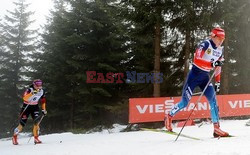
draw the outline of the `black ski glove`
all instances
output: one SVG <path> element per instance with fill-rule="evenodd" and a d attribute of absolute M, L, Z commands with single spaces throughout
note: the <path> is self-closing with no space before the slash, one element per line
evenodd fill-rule
<path fill-rule="evenodd" d="M 223 62 L 221 61 L 216 61 L 212 63 L 211 64 L 212 67 L 221 66 L 223 65 Z"/>

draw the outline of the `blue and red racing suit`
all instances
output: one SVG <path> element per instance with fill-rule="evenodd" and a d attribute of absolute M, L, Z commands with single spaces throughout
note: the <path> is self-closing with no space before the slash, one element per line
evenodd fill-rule
<path fill-rule="evenodd" d="M 181 101 L 172 108 L 169 114 L 173 116 L 179 111 L 187 106 L 192 96 L 194 88 L 198 86 L 203 91 L 209 81 L 210 77 L 209 78 L 209 73 L 213 68 L 211 64 L 212 63 L 223 59 L 222 52 L 223 54 L 223 48 L 222 46 L 216 47 L 216 46 L 212 40 L 204 40 L 198 47 L 195 52 L 192 68 L 190 72 L 189 73 L 183 88 Z M 212 83 L 210 83 L 204 93 L 204 94 L 209 102 L 210 106 L 210 110 L 211 114 L 212 122 L 215 123 L 219 122 L 219 118 L 218 109 L 216 98 L 216 94 Z M 215 81 L 220 83 L 221 66 L 216 66 L 218 67 L 216 70 L 215 77 Z"/>

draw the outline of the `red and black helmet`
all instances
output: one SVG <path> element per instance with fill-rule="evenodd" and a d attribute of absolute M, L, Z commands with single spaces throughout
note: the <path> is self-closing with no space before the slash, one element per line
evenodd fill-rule
<path fill-rule="evenodd" d="M 216 28 L 213 28 L 211 32 L 211 36 L 214 37 L 216 36 L 221 38 L 224 39 L 225 39 L 225 33 L 224 29 L 223 29 L 219 27 L 214 27 Z"/>

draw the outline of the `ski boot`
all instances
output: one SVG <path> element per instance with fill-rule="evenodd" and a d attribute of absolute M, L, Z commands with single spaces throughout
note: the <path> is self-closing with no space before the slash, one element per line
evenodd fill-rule
<path fill-rule="evenodd" d="M 18 135 L 13 135 L 12 140 L 13 145 L 18 145 L 17 136 Z"/>
<path fill-rule="evenodd" d="M 171 132 L 172 132 L 172 116 L 168 114 L 167 114 L 164 119 L 164 123 L 167 130 Z"/>
<path fill-rule="evenodd" d="M 230 135 L 228 133 L 220 129 L 219 123 L 214 123 L 214 131 L 213 135 L 215 138 L 220 137 L 227 137 Z"/>
<path fill-rule="evenodd" d="M 34 143 L 37 144 L 41 144 L 43 142 L 38 139 L 38 136 L 34 136 Z"/>

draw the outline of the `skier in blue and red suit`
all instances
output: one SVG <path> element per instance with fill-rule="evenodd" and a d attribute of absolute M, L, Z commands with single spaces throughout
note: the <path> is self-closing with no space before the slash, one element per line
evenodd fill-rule
<path fill-rule="evenodd" d="M 216 97 L 216 92 L 219 92 L 220 88 L 221 67 L 223 59 L 223 47 L 221 46 L 225 38 L 225 32 L 221 27 L 217 27 L 212 29 L 210 39 L 203 41 L 198 47 L 195 52 L 192 68 L 188 75 L 187 79 L 184 85 L 182 95 L 181 101 L 172 108 L 170 112 L 166 115 L 164 120 L 165 126 L 168 131 L 172 131 L 172 117 L 182 109 L 187 106 L 192 96 L 194 88 L 198 86 L 203 91 L 209 81 L 210 77 L 209 76 L 209 72 L 215 68 L 215 88 L 212 83 L 210 83 L 204 93 L 204 94 L 209 102 L 211 108 L 210 110 L 211 114 L 211 118 L 214 126 L 214 131 L 213 133 L 214 137 L 226 137 L 230 135 L 228 133 L 220 129 L 219 119 L 218 108 Z"/>

